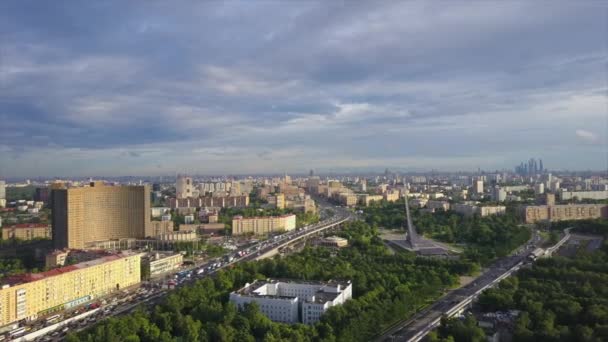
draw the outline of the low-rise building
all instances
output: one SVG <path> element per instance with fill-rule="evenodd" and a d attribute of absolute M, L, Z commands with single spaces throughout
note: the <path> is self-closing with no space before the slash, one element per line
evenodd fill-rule
<path fill-rule="evenodd" d="M 329 237 L 321 238 L 316 241 L 315 244 L 319 246 L 321 246 L 339 248 L 347 247 L 348 245 L 348 241 L 347 239 L 335 236 L 331 236 Z"/>
<path fill-rule="evenodd" d="M 23 224 L 15 224 L 2 227 L 2 239 L 5 240 L 13 239 L 26 240 L 30 240 L 38 238 L 50 239 L 52 235 L 51 226 L 47 224 L 40 224 L 27 223 Z"/>
<path fill-rule="evenodd" d="M 28 320 L 35 319 L 39 316 L 66 309 L 88 302 L 98 297 L 139 283 L 141 278 L 140 268 L 142 254 L 125 252 L 117 254 L 107 255 L 96 259 L 63 267 L 40 273 L 32 273 L 13 276 L 2 280 L 0 290 L 0 301 L 1 307 L 0 322 L 1 326 L 22 320 Z"/>
<path fill-rule="evenodd" d="M 181 253 L 169 254 L 165 254 L 155 253 L 145 257 L 142 260 L 143 267 L 147 268 L 150 277 L 155 277 L 171 271 L 177 270 L 182 266 L 183 262 L 183 256 Z"/>
<path fill-rule="evenodd" d="M 60 266 L 64 266 L 69 252 L 68 250 L 55 250 L 45 255 L 45 267 L 48 269 L 54 268 Z"/>
<path fill-rule="evenodd" d="M 234 303 L 238 309 L 243 310 L 246 304 L 254 302 L 258 304 L 261 312 L 275 322 L 314 324 L 330 307 L 341 305 L 352 297 L 352 285 L 350 281 L 342 282 L 333 281 L 325 282 L 299 282 L 288 280 L 269 280 L 263 281 L 256 281 L 251 284 L 247 283 L 244 287 L 230 294 L 230 301 Z"/>
<path fill-rule="evenodd" d="M 452 210 L 461 214 L 468 216 L 478 215 L 482 217 L 493 215 L 503 215 L 506 211 L 506 206 L 479 206 L 478 203 L 458 203 L 453 205 L 452 206 Z"/>
<path fill-rule="evenodd" d="M 427 209 L 435 210 L 440 209 L 438 210 L 448 211 L 450 208 L 450 203 L 446 201 L 439 201 L 429 200 L 426 205 Z"/>
<path fill-rule="evenodd" d="M 427 199 L 421 198 L 415 198 L 408 201 L 409 206 L 413 208 L 420 208 L 425 207 L 428 201 Z"/>
<path fill-rule="evenodd" d="M 199 238 L 196 231 L 174 231 L 172 232 L 168 232 L 160 234 L 156 237 L 157 240 L 162 241 L 197 241 Z"/>
<path fill-rule="evenodd" d="M 294 230 L 296 227 L 296 215 L 291 214 L 287 215 L 262 217 L 250 217 L 246 218 L 241 216 L 235 216 L 232 221 L 232 235 L 242 235 L 246 234 L 261 235 L 277 232 L 281 232 Z"/>

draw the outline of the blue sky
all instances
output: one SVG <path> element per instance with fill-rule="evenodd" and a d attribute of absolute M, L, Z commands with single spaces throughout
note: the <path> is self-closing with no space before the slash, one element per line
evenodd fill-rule
<path fill-rule="evenodd" d="M 558 169 L 602 169 L 606 167 L 606 72 L 607 10 L 604 2 L 514 1 L 481 2 L 297 1 L 280 2 L 242 1 L 219 2 L 71 1 L 2 1 L 0 5 L 0 177 L 116 175 L 156 175 L 183 172 L 206 174 L 322 171 L 397 168 L 413 170 L 465 170 L 509 168 L 530 157 L 542 157 L 547 167 Z"/>

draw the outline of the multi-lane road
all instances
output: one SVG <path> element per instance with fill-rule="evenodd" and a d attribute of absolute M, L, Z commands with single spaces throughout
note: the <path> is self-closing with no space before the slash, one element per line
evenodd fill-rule
<path fill-rule="evenodd" d="M 430 306 L 416 314 L 408 320 L 391 328 L 380 337 L 377 341 L 404 341 L 413 342 L 420 341 L 430 331 L 439 325 L 442 316 L 454 314 L 467 307 L 475 297 L 483 291 L 511 274 L 524 264 L 536 245 L 541 239 L 535 230 L 533 236 L 527 244 L 511 255 L 500 259 L 488 267 L 473 281 L 465 286 L 449 292 Z"/>
<path fill-rule="evenodd" d="M 330 208 L 333 214 L 319 222 L 294 231 L 287 232 L 257 243 L 227 254 L 222 258 L 216 258 L 193 266 L 184 272 L 190 275 L 180 278 L 176 283 L 175 289 L 186 286 L 198 279 L 213 275 L 219 271 L 236 263 L 254 260 L 262 258 L 266 255 L 270 255 L 281 248 L 306 237 L 336 227 L 352 218 L 353 214 L 345 208 L 339 207 L 330 207 L 328 203 L 321 202 L 321 208 L 326 209 Z M 58 328 L 44 335 L 28 338 L 34 334 L 36 330 L 43 329 L 45 324 L 41 322 L 33 322 L 29 327 L 28 334 L 18 339 L 22 341 L 62 341 L 68 331 L 81 331 L 108 317 L 117 316 L 131 312 L 140 305 L 147 305 L 152 306 L 160 302 L 171 291 L 158 286 L 149 286 L 122 292 L 117 296 L 106 301 L 94 315 L 78 320 L 73 320 L 66 324 L 56 323 Z M 62 320 L 66 320 L 73 316 L 75 312 L 63 314 Z M 179 271 L 184 273 L 183 269 Z"/>

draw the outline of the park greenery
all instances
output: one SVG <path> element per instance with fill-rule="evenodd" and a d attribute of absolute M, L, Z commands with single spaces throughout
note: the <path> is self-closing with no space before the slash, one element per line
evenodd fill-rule
<path fill-rule="evenodd" d="M 482 312 L 516 310 L 521 311 L 511 330 L 513 341 L 608 341 L 608 245 L 605 240 L 608 236 L 608 220 L 596 219 L 597 220 L 567 221 L 552 224 L 553 231 L 560 231 L 569 227 L 574 227 L 574 232 L 599 235 L 604 236 L 604 244 L 599 250 L 589 251 L 582 246 L 573 258 L 556 257 L 538 260 L 532 267 L 522 269 L 517 274 L 502 281 L 497 288 L 488 289 L 481 294 L 475 308 Z M 483 331 L 477 326 L 472 316 L 468 316 L 464 319 L 454 318 L 450 319 L 444 318 L 439 329 L 430 333 L 427 338 L 428 341 L 484 341 Z"/>
<path fill-rule="evenodd" d="M 337 251 L 322 247 L 306 247 L 301 253 L 259 261 L 240 263 L 222 271 L 213 277 L 206 277 L 171 293 L 159 304 L 149 310 L 141 310 L 126 316 L 107 319 L 96 326 L 77 334 L 68 335 L 67 341 L 281 341 L 369 341 L 395 321 L 409 317 L 417 310 L 435 299 L 448 288 L 456 286 L 460 275 L 470 274 L 475 268 L 470 261 L 417 258 L 411 253 L 403 252 L 391 254 L 379 238 L 377 229 L 363 222 L 351 222 L 339 235 L 348 239 L 350 246 Z M 240 312 L 228 301 L 229 293 L 254 279 L 287 278 L 306 280 L 327 280 L 332 279 L 351 280 L 353 284 L 353 298 L 341 306 L 330 308 L 318 323 L 310 326 L 299 324 L 290 325 L 271 321 L 254 305 L 250 305 Z"/>
<path fill-rule="evenodd" d="M 438 211 L 434 213 L 428 213 L 412 208 L 411 213 L 413 222 L 419 234 L 439 241 L 461 245 L 465 248 L 464 255 L 467 259 L 484 265 L 499 257 L 505 256 L 530 239 L 530 230 L 519 223 L 519 217 L 513 208 L 509 208 L 506 214 L 481 217 L 475 215 L 468 217 L 452 211 Z M 365 209 L 367 222 L 372 226 L 396 229 L 403 229 L 405 220 L 404 205 L 403 201 L 393 202 L 379 202 Z"/>

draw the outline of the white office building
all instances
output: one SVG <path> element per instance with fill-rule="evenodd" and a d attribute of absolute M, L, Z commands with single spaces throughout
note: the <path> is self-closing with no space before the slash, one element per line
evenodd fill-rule
<path fill-rule="evenodd" d="M 340 305 L 352 297 L 352 285 L 350 281 L 344 282 L 333 281 L 325 282 L 298 282 L 290 280 L 269 280 L 263 281 L 256 281 L 251 284 L 247 283 L 243 288 L 230 294 L 230 299 L 239 309 L 243 309 L 246 304 L 256 302 L 263 313 L 275 322 L 313 324 L 318 321 L 323 313 L 332 306 Z"/>

